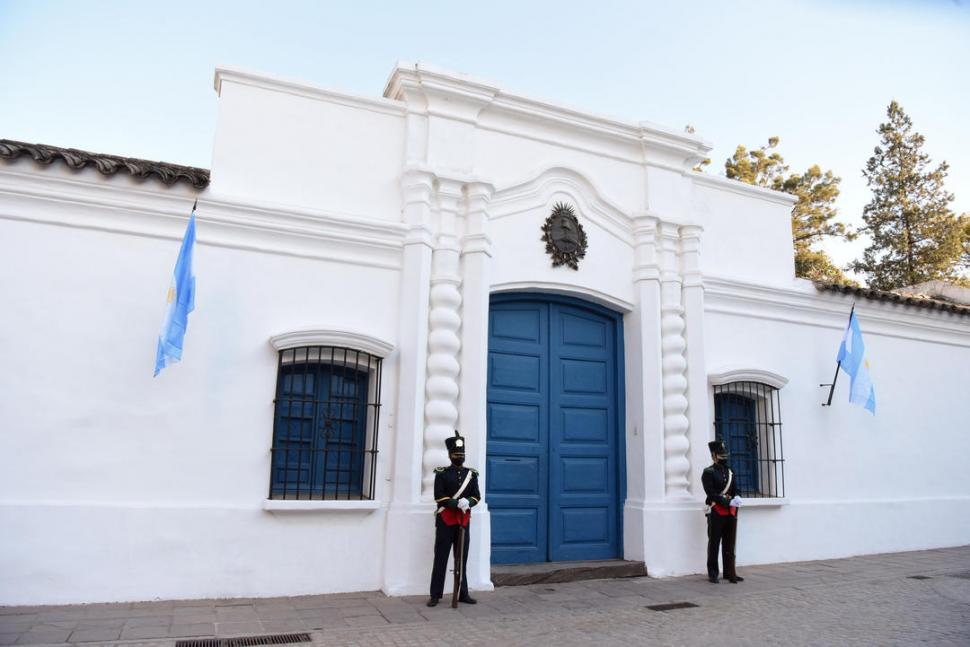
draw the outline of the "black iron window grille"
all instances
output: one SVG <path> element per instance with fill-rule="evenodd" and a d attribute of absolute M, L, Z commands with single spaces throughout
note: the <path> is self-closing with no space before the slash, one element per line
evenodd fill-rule
<path fill-rule="evenodd" d="M 782 425 L 778 389 L 762 383 L 750 381 L 743 381 L 714 386 L 715 422 L 715 438 L 723 441 L 729 452 L 728 464 L 734 472 L 741 497 L 755 498 L 784 497 L 784 463 L 782 441 Z"/>
<path fill-rule="evenodd" d="M 378 445 L 382 359 L 364 351 L 336 346 L 305 346 L 279 351 L 269 498 L 295 500 L 368 500 L 374 498 Z"/>

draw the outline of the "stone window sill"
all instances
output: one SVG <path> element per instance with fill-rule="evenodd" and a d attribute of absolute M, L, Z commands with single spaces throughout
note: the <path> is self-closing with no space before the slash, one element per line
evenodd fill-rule
<path fill-rule="evenodd" d="M 776 497 L 774 498 L 744 498 L 743 500 L 742 509 L 753 508 L 757 507 L 762 508 L 769 508 L 785 506 L 789 504 L 789 498 L 782 498 Z"/>
<path fill-rule="evenodd" d="M 381 508 L 381 502 L 375 500 L 317 501 L 282 500 L 268 499 L 263 501 L 263 509 L 272 512 L 358 512 L 369 513 Z"/>

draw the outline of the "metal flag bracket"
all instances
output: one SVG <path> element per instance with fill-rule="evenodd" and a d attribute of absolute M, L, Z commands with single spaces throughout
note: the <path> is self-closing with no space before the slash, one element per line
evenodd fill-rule
<path fill-rule="evenodd" d="M 824 407 L 831 406 L 831 403 L 841 364 L 841 360 L 838 360 L 832 383 L 824 383 L 819 385 L 820 388 L 828 386 L 830 389 L 828 396 L 827 401 L 820 405 Z M 855 304 L 854 301 L 850 310 L 849 321 L 850 324 L 854 311 Z"/>

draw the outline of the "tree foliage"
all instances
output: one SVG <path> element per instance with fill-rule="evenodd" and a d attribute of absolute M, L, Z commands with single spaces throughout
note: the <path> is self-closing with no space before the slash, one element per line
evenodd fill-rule
<path fill-rule="evenodd" d="M 796 275 L 809 279 L 848 284 L 855 284 L 832 261 L 825 252 L 815 246 L 827 237 L 853 238 L 855 234 L 835 218 L 838 214 L 835 202 L 839 194 L 840 179 L 829 170 L 823 172 L 817 164 L 812 166 L 802 173 L 789 173 L 789 167 L 776 149 L 780 140 L 777 136 L 768 138 L 768 144 L 752 151 L 739 144 L 733 156 L 724 162 L 727 178 L 788 193 L 798 198 L 791 215 Z"/>
<path fill-rule="evenodd" d="M 949 165 L 944 161 L 932 169 L 929 156 L 923 151 L 924 137 L 913 129 L 912 121 L 896 101 L 892 101 L 887 110 L 888 121 L 879 125 L 880 142 L 862 173 L 874 195 L 863 211 L 864 231 L 872 239 L 862 258 L 852 265 L 855 270 L 864 273 L 870 286 L 879 289 L 891 289 L 935 279 L 961 282 L 959 275 L 960 265 L 967 262 L 970 246 L 970 226 L 966 217 L 958 218 L 949 208 L 954 196 L 943 188 Z"/>

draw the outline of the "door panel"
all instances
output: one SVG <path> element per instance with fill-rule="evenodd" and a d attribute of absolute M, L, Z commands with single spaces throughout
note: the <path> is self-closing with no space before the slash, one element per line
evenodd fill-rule
<path fill-rule="evenodd" d="M 548 307 L 538 303 L 505 303 L 491 306 L 489 316 L 490 343 L 488 360 L 487 499 L 490 508 L 492 527 L 492 559 L 494 563 L 518 563 L 546 561 L 548 529 L 548 438 L 546 432 L 548 413 L 546 405 L 548 386 Z"/>
<path fill-rule="evenodd" d="M 492 301 L 489 315 L 487 489 L 486 496 L 492 516 L 492 563 L 511 563 L 612 558 L 619 556 L 616 324 L 611 316 L 557 299 L 498 299 Z"/>
<path fill-rule="evenodd" d="M 606 318 L 577 307 L 553 303 L 550 307 L 550 448 L 551 452 L 550 481 L 550 534 L 549 557 L 550 561 L 608 559 L 618 556 L 617 497 L 615 342 L 615 326 Z"/>

